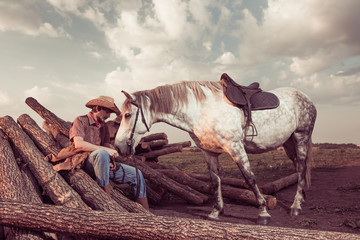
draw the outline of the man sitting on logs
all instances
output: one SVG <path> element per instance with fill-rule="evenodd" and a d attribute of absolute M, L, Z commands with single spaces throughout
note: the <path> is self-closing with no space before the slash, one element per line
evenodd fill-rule
<path fill-rule="evenodd" d="M 110 143 L 110 138 L 108 128 L 104 121 L 109 118 L 111 113 L 120 114 L 119 110 L 115 104 L 113 98 L 105 96 L 101 96 L 87 102 L 85 106 L 92 109 L 87 115 L 79 116 L 75 119 L 70 129 L 69 136 L 70 142 L 74 144 L 75 148 L 90 152 L 89 156 L 85 159 L 84 165 L 84 169 L 90 176 L 95 177 L 98 184 L 110 195 L 111 188 L 109 182 L 110 179 L 117 183 L 129 183 L 133 188 L 136 201 L 142 205 L 145 209 L 149 210 L 148 201 L 146 195 L 146 184 L 142 172 L 131 166 L 110 160 L 119 156 L 119 154 Z"/>

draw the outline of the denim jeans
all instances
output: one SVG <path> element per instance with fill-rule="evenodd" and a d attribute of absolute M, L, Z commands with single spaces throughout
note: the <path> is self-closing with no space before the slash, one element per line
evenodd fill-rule
<path fill-rule="evenodd" d="M 117 162 L 115 170 L 110 170 L 110 159 L 109 155 L 106 150 L 99 149 L 90 153 L 89 157 L 86 159 L 84 169 L 91 177 L 95 177 L 97 183 L 101 186 L 105 186 L 109 184 L 109 179 L 117 183 L 127 183 L 133 188 L 135 196 L 136 196 L 138 188 L 137 186 L 139 185 L 139 198 L 143 198 L 146 197 L 146 184 L 142 172 L 138 170 L 139 181 L 137 180 L 136 173 L 136 168 L 122 163 L 121 164 Z"/>

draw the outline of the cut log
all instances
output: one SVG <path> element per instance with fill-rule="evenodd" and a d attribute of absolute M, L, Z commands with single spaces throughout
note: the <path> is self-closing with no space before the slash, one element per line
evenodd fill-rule
<path fill-rule="evenodd" d="M 180 142 L 169 144 L 164 145 L 161 147 L 166 148 L 176 146 L 182 145 L 180 146 L 184 147 L 182 148 L 189 147 L 191 146 L 191 142 L 189 141 L 183 141 L 185 142 Z"/>
<path fill-rule="evenodd" d="M 46 121 L 50 124 L 56 126 L 62 134 L 63 134 L 68 137 L 69 135 L 69 130 L 71 126 L 71 124 L 72 123 L 66 122 L 55 115 L 55 114 L 48 110 L 43 106 L 35 99 L 31 97 L 28 97 L 25 101 L 27 105 L 33 109 L 36 112 Z"/>
<path fill-rule="evenodd" d="M 222 185 L 221 189 L 223 197 L 225 197 L 234 200 L 239 201 L 242 203 L 249 204 L 255 206 L 259 206 L 259 205 L 256 198 L 254 193 L 250 190 L 232 187 L 227 185 Z M 262 194 L 265 199 L 266 200 L 268 209 L 273 209 L 276 207 L 277 201 L 276 197 L 270 195 Z"/>
<path fill-rule="evenodd" d="M 27 114 L 23 114 L 19 116 L 17 120 L 20 125 L 26 134 L 32 139 L 35 144 L 44 155 L 54 154 L 59 152 L 61 150 L 61 146 L 56 142 L 38 126 L 36 122 L 28 115 Z"/>
<path fill-rule="evenodd" d="M 234 178 L 228 177 L 221 177 L 221 182 L 222 184 L 231 186 L 236 187 L 244 188 L 248 189 L 249 187 L 245 180 L 243 179 Z M 211 182 L 210 177 L 208 174 L 201 174 L 189 173 L 190 176 L 197 179 L 207 182 Z"/>
<path fill-rule="evenodd" d="M 82 200 L 79 194 L 67 184 L 60 174 L 53 169 L 51 164 L 43 160 L 44 156 L 30 138 L 10 116 L 0 117 L 0 126 L 9 138 L 28 164 L 31 171 L 44 191 L 55 204 L 63 205 L 76 208 L 90 209 Z"/>
<path fill-rule="evenodd" d="M 144 153 L 138 155 L 142 157 L 145 157 L 141 159 L 143 160 L 144 158 L 155 158 L 164 155 L 177 152 L 181 152 L 183 148 L 181 145 L 177 145 L 179 146 L 176 146 L 164 148 L 157 150 L 151 151 L 147 153 Z"/>
<path fill-rule="evenodd" d="M 294 173 L 290 175 L 279 179 L 273 182 L 268 183 L 260 187 L 261 192 L 265 194 L 272 194 L 277 192 L 284 188 L 288 187 L 298 182 L 298 177 L 297 173 Z"/>
<path fill-rule="evenodd" d="M 207 196 L 187 186 L 180 184 L 161 173 L 155 170 L 148 166 L 144 163 L 135 155 L 135 163 L 133 159 L 125 158 L 120 156 L 115 160 L 138 168 L 149 181 L 153 182 L 158 185 L 180 197 L 185 200 L 191 203 L 198 205 L 202 204 L 208 200 Z"/>
<path fill-rule="evenodd" d="M 48 134 L 52 136 L 57 143 L 59 143 L 62 148 L 65 148 L 69 146 L 69 138 L 65 136 L 65 135 L 60 132 L 58 128 L 50 124 L 45 121 L 43 121 L 42 127 Z"/>
<path fill-rule="evenodd" d="M 153 134 L 152 134 L 142 137 L 139 143 L 145 142 L 149 142 L 155 140 L 163 139 L 167 139 L 167 135 L 164 133 L 155 133 Z"/>
<path fill-rule="evenodd" d="M 42 203 L 41 199 L 35 192 L 31 192 L 23 178 L 22 174 L 18 166 L 10 145 L 8 141 L 5 139 L 5 135 L 1 129 L 0 130 L 0 193 L 0 199 L 7 199 L 16 201 L 21 202 L 25 202 Z M 21 229 L 15 227 L 13 228 L 5 228 L 5 232 L 6 238 L 11 239 L 45 239 L 43 235 L 39 232 L 35 232 Z"/>
<path fill-rule="evenodd" d="M 158 169 L 158 171 L 165 174 L 169 177 L 182 184 L 188 185 L 198 191 L 209 194 L 213 194 L 213 192 L 210 181 L 205 182 L 198 180 L 179 170 L 163 169 Z M 222 184 L 221 188 L 223 197 L 225 197 L 236 201 L 240 201 L 242 203 L 249 204 L 255 206 L 259 206 L 256 198 L 252 191 L 249 190 L 232 187 Z M 277 201 L 275 197 L 268 195 L 263 194 L 264 198 L 266 199 L 267 203 L 269 209 L 275 209 Z"/>
<path fill-rule="evenodd" d="M 121 192 L 115 188 L 112 188 L 111 191 L 111 196 L 115 201 L 129 212 L 134 213 L 152 214 L 152 213 L 148 211 L 141 205 L 140 204 L 130 200 Z"/>
<path fill-rule="evenodd" d="M 82 169 L 78 169 L 73 171 L 61 171 L 61 174 L 65 179 L 70 186 L 79 193 L 85 203 L 93 209 L 97 210 L 126 212 L 128 211 L 124 208 L 101 189 L 97 183 L 86 173 Z M 59 146 L 55 145 L 55 141 L 51 138 L 47 138 L 48 135 L 37 125 L 35 121 L 31 119 L 28 115 L 24 114 L 18 118 L 18 121 L 23 128 L 25 127 L 29 135 L 38 146 L 42 149 L 48 149 L 45 151 L 51 154 L 57 155 L 61 149 Z M 122 199 L 124 203 L 132 200 L 126 199 Z"/>
<path fill-rule="evenodd" d="M 135 213 L 131 214 L 114 212 L 92 211 L 87 211 L 60 206 L 17 203 L 6 200 L 0 200 L 0 225 L 15 226 L 23 228 L 38 230 L 43 230 L 66 233 L 76 236 L 90 236 L 94 238 L 109 239 L 179 239 L 226 239 L 230 240 L 235 239 L 335 239 L 349 239 L 347 240 L 359 239 L 359 235 L 342 232 L 331 232 L 306 229 L 283 228 L 279 227 L 239 224 L 193 219 L 148 215 Z"/>
<path fill-rule="evenodd" d="M 156 139 L 158 140 L 154 140 L 147 142 L 141 142 L 141 144 L 138 144 L 144 149 L 153 149 L 153 150 L 157 148 L 161 148 L 163 146 L 168 144 L 168 140 L 166 139 Z"/>
<path fill-rule="evenodd" d="M 156 170 L 160 172 L 171 178 L 181 184 L 187 185 L 188 186 L 198 191 L 203 193 L 210 194 L 212 193 L 212 190 L 210 182 L 204 182 L 195 178 L 193 178 L 186 173 L 182 171 L 173 169 L 158 169 Z"/>

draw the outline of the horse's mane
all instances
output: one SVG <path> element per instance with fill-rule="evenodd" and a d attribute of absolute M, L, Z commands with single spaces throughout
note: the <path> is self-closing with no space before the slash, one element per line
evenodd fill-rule
<path fill-rule="evenodd" d="M 177 83 L 170 85 L 166 85 L 160 86 L 150 90 L 139 91 L 132 94 L 136 97 L 136 101 L 139 103 L 145 108 L 149 107 L 151 112 L 156 113 L 170 113 L 179 108 L 184 106 L 188 104 L 189 98 L 189 94 L 193 92 L 193 95 L 197 101 L 202 102 L 206 99 L 206 96 L 203 88 L 208 88 L 214 95 L 222 90 L 220 82 L 206 81 L 185 81 Z"/>

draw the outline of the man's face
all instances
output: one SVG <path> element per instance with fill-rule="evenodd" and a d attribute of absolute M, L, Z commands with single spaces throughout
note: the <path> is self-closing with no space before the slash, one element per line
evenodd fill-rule
<path fill-rule="evenodd" d="M 102 108 L 101 110 L 94 113 L 95 115 L 98 119 L 99 120 L 103 122 L 110 117 L 110 116 L 112 112 L 111 110 L 106 108 Z"/>

